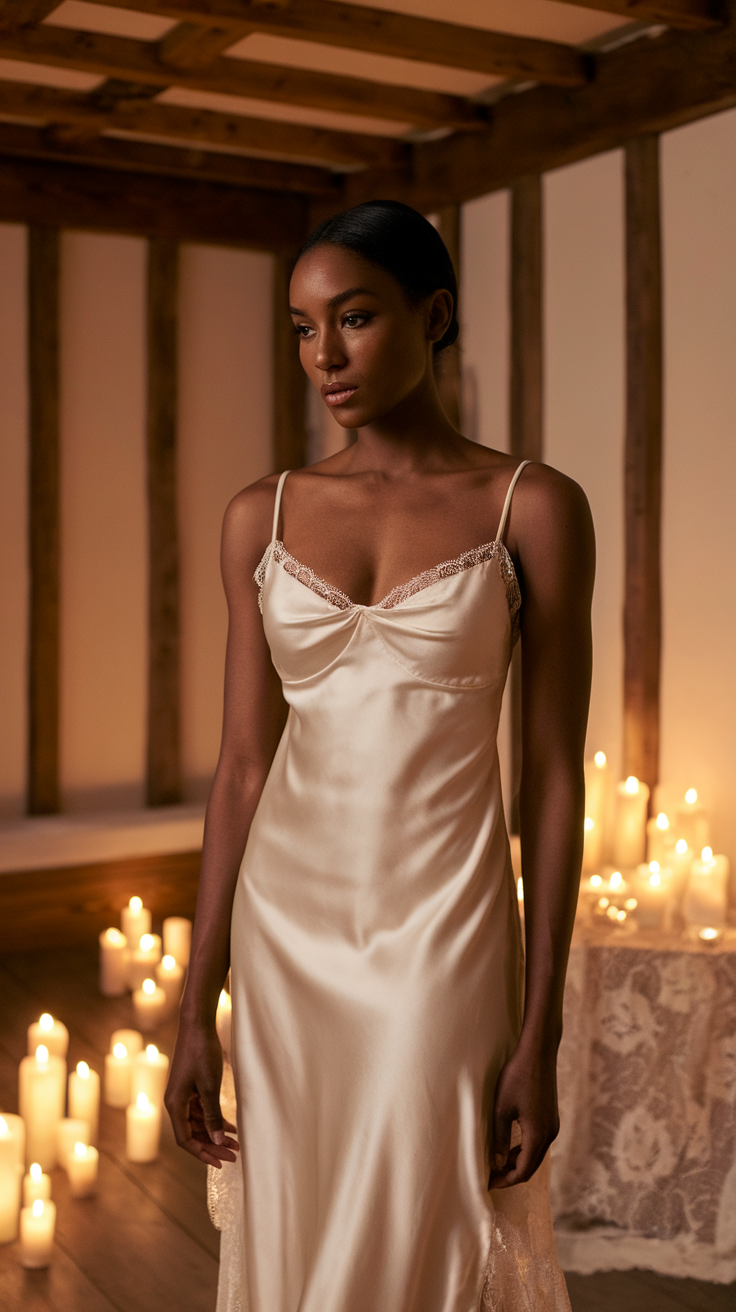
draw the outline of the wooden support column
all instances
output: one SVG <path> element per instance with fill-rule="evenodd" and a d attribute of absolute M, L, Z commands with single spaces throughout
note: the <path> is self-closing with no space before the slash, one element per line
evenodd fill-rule
<path fill-rule="evenodd" d="M 147 750 L 147 803 L 152 806 L 181 802 L 179 612 L 179 563 L 176 483 L 177 411 L 177 327 L 178 245 L 166 239 L 154 239 L 149 243 L 147 298 L 148 340 L 148 401 L 147 424 L 149 542 L 149 648 Z"/>
<path fill-rule="evenodd" d="M 542 181 L 540 175 L 529 175 L 518 180 L 511 189 L 511 239 L 510 314 L 511 324 L 510 379 L 510 452 L 518 460 L 541 460 L 543 431 L 542 291 L 543 287 L 542 244 Z M 519 795 L 522 766 L 522 708 L 521 651 L 518 645 L 513 656 L 511 675 L 512 722 L 512 788 L 511 829 L 519 833 Z"/>
<path fill-rule="evenodd" d="M 443 350 L 436 358 L 437 384 L 443 406 L 450 420 L 456 428 L 461 429 L 462 423 L 461 382 L 461 365 L 460 346 L 459 342 Z M 461 258 L 461 207 L 458 203 L 441 207 L 437 212 L 437 228 L 451 256 L 458 284 L 460 280 Z"/>
<path fill-rule="evenodd" d="M 59 811 L 59 620 L 60 464 L 59 435 L 59 234 L 57 229 L 31 227 L 28 232 L 28 339 L 29 383 L 29 558 L 30 580 L 29 651 L 28 812 L 35 815 Z"/>
<path fill-rule="evenodd" d="M 306 397 L 307 379 L 299 359 L 298 339 L 295 335 L 288 309 L 289 283 L 295 260 L 287 256 L 275 255 L 273 273 L 273 460 L 276 471 L 304 466 L 307 457 Z"/>
<path fill-rule="evenodd" d="M 654 134 L 633 139 L 626 148 L 627 409 L 626 414 L 625 485 L 624 734 L 624 770 L 653 786 L 658 782 L 661 627 L 661 589 L 660 554 L 662 454 L 662 295 L 659 159 L 659 138 Z"/>

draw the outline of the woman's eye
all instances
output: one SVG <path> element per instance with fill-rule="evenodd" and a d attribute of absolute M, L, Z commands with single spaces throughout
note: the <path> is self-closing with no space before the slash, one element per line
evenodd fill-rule
<path fill-rule="evenodd" d="M 369 316 L 362 313 L 355 312 L 345 316 L 343 320 L 343 326 L 350 328 L 358 327 L 368 321 Z"/>
<path fill-rule="evenodd" d="M 294 326 L 294 331 L 297 337 L 305 339 L 309 337 L 314 331 L 307 325 L 303 324 L 299 324 Z"/>

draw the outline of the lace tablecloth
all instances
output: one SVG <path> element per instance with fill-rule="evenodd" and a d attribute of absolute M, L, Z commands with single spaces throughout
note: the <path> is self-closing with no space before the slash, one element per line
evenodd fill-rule
<path fill-rule="evenodd" d="M 584 1273 L 606 1269 L 648 1268 L 665 1274 L 725 1282 L 736 1281 L 736 934 L 732 930 L 722 944 L 707 948 L 684 942 L 680 936 L 643 932 L 627 937 L 581 926 L 574 937 L 565 1000 L 565 1031 L 560 1056 L 561 1133 L 553 1151 L 553 1209 L 562 1269 Z"/>

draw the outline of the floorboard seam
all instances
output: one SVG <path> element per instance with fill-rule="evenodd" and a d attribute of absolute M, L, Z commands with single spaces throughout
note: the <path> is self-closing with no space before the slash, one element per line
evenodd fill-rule
<path fill-rule="evenodd" d="M 117 1312 L 125 1312 L 125 1309 L 120 1305 L 114 1302 L 106 1290 L 100 1287 L 97 1283 L 79 1262 L 69 1248 L 62 1242 L 57 1233 L 54 1238 L 54 1242 L 80 1272 L 92 1287 L 96 1289 L 100 1294 L 110 1305 Z"/>
<path fill-rule="evenodd" d="M 196 1233 L 191 1232 L 184 1224 L 164 1206 L 135 1175 L 128 1171 L 118 1158 L 107 1149 L 100 1149 L 101 1153 L 109 1159 L 126 1177 L 132 1183 L 154 1204 L 159 1211 L 191 1240 L 196 1244 L 198 1248 L 219 1265 L 219 1261 L 215 1258 L 206 1246 L 202 1244 Z"/>

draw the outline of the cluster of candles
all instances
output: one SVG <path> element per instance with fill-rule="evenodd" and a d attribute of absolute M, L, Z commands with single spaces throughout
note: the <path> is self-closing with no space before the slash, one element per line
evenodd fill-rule
<path fill-rule="evenodd" d="M 688 933 L 708 945 L 719 940 L 726 923 L 729 892 L 730 863 L 724 855 L 715 855 L 710 845 L 710 822 L 694 788 L 688 789 L 672 820 L 663 810 L 648 820 L 649 788 L 632 775 L 614 789 L 612 814 L 608 825 L 610 797 L 607 760 L 603 751 L 585 765 L 586 801 L 582 897 L 592 907 L 595 917 L 611 923 L 614 927 L 628 929 L 633 923 L 650 928 L 673 929 L 677 920 L 683 920 Z M 604 847 L 608 829 L 608 852 Z"/>
<path fill-rule="evenodd" d="M 127 991 L 131 991 L 137 1026 L 145 1033 L 153 1032 L 177 1006 L 183 986 L 185 970 L 189 962 L 192 924 L 184 917 L 169 917 L 163 921 L 163 938 L 151 932 L 152 918 L 150 910 L 144 907 L 141 898 L 133 896 L 121 914 L 121 928 L 110 928 L 100 933 L 99 986 L 102 994 L 109 997 L 121 996 Z"/>

